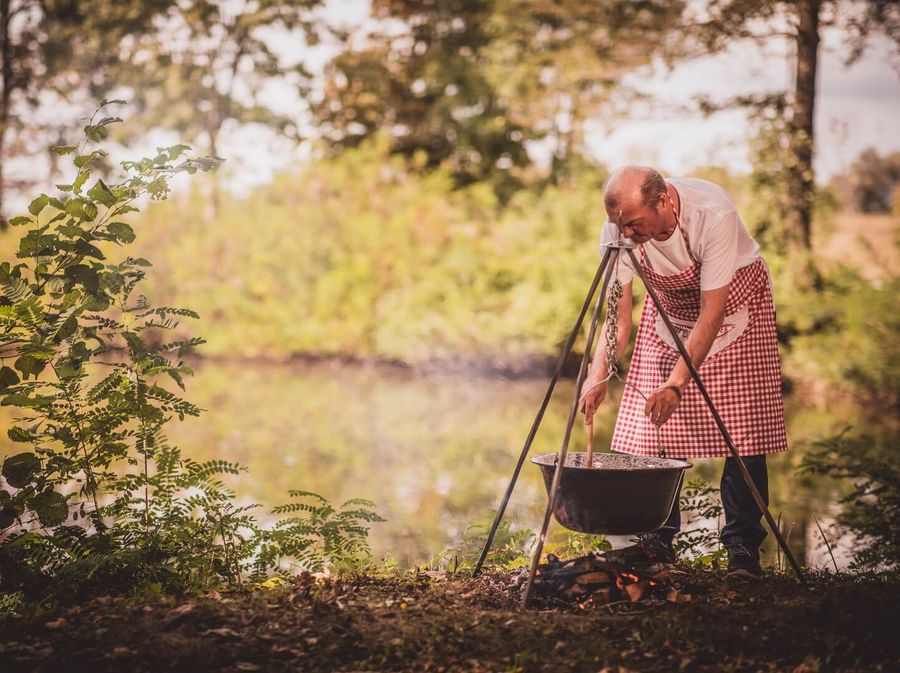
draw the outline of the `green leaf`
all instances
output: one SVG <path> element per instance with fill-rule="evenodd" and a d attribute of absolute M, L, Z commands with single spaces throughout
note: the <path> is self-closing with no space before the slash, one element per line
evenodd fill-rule
<path fill-rule="evenodd" d="M 85 218 L 83 207 L 83 201 L 79 199 L 72 199 L 65 203 L 65 212 L 73 217 L 81 219 Z"/>
<path fill-rule="evenodd" d="M 14 442 L 29 442 L 33 441 L 34 437 L 29 431 L 24 428 L 17 426 L 15 426 L 8 429 L 7 434 L 10 440 Z"/>
<path fill-rule="evenodd" d="M 34 496 L 28 501 L 28 505 L 37 515 L 42 525 L 47 526 L 55 526 L 64 522 L 68 517 L 68 506 L 65 497 L 58 493 L 52 490 L 47 490 Z"/>
<path fill-rule="evenodd" d="M 37 375 L 45 368 L 46 364 L 45 360 L 30 354 L 24 354 L 15 360 L 14 367 L 23 373 L 23 378 L 27 378 L 29 374 Z M 4 404 L 7 402 L 4 399 Z"/>
<path fill-rule="evenodd" d="M 20 382 L 19 377 L 13 369 L 7 366 L 0 367 L 0 391 L 5 389 Z"/>
<path fill-rule="evenodd" d="M 107 137 L 108 133 L 107 129 L 103 126 L 99 125 L 86 125 L 83 129 L 84 134 L 88 140 L 95 142 L 99 142 L 103 140 Z"/>
<path fill-rule="evenodd" d="M 109 223 L 107 228 L 112 233 L 122 242 L 127 244 L 133 242 L 135 239 L 135 234 L 131 226 L 123 222 L 116 221 Z"/>
<path fill-rule="evenodd" d="M 75 245 L 74 250 L 77 254 L 102 260 L 104 260 L 105 256 L 100 249 L 84 240 L 80 240 Z"/>
<path fill-rule="evenodd" d="M 40 461 L 36 455 L 30 452 L 25 452 L 8 457 L 4 462 L 0 472 L 9 484 L 15 488 L 23 488 L 31 483 L 32 479 L 39 470 L 41 466 Z"/>
<path fill-rule="evenodd" d="M 75 180 L 72 185 L 72 191 L 77 194 L 79 194 L 82 186 L 83 186 L 90 174 L 90 171 L 85 170 L 81 170 L 78 174 Z"/>
<path fill-rule="evenodd" d="M 42 194 L 33 200 L 29 205 L 28 210 L 32 215 L 37 216 L 49 202 L 49 196 Z"/>
<path fill-rule="evenodd" d="M 113 104 L 127 104 L 127 101 L 120 99 L 105 99 L 97 106 L 100 108 Z"/>
<path fill-rule="evenodd" d="M 5 396 L 0 404 L 0 406 L 17 406 L 27 408 L 35 408 L 47 403 L 53 401 L 53 398 L 46 396 L 40 396 L 30 397 L 24 394 L 13 394 Z"/>
<path fill-rule="evenodd" d="M 79 283 L 90 293 L 95 293 L 99 288 L 99 278 L 96 270 L 84 264 L 76 264 L 65 269 L 65 276 L 74 282 Z"/>
<path fill-rule="evenodd" d="M 0 530 L 5 529 L 9 527 L 14 523 L 17 516 L 14 510 L 5 506 L 3 509 L 0 509 Z"/>
<path fill-rule="evenodd" d="M 112 206 L 117 200 L 116 196 L 105 184 L 102 180 L 98 179 L 97 181 L 90 189 L 87 193 L 87 196 L 99 202 L 108 207 Z"/>
<path fill-rule="evenodd" d="M 62 324 L 55 335 L 55 339 L 59 342 L 64 340 L 73 334 L 74 334 L 78 326 L 78 322 L 76 317 L 73 315 L 67 318 Z"/>
<path fill-rule="evenodd" d="M 10 219 L 8 223 L 12 226 L 20 226 L 25 225 L 33 223 L 30 217 L 24 216 L 17 216 Z"/>
<path fill-rule="evenodd" d="M 74 152 L 78 148 L 73 145 L 58 145 L 50 148 L 50 151 L 58 155 L 66 155 Z"/>
<path fill-rule="evenodd" d="M 87 311 L 104 311 L 110 306 L 110 302 L 109 298 L 102 294 L 90 294 L 84 299 L 83 308 Z"/>

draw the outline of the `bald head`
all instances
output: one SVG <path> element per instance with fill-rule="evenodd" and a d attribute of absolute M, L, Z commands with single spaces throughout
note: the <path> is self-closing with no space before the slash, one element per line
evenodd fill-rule
<path fill-rule="evenodd" d="M 606 210 L 611 214 L 621 209 L 632 209 L 650 205 L 661 194 L 666 193 L 666 184 L 661 174 L 653 168 L 641 166 L 625 166 L 613 172 L 607 180 L 604 186 Z"/>
<path fill-rule="evenodd" d="M 627 166 L 617 170 L 609 177 L 604 186 L 605 194 L 605 207 L 609 221 L 614 222 L 625 237 L 631 239 L 634 243 L 641 244 L 651 239 L 666 240 L 674 230 L 677 223 L 673 198 L 677 198 L 677 192 L 669 193 L 667 184 L 659 172 L 652 168 L 639 166 Z M 668 198 L 660 198 L 663 194 Z"/>

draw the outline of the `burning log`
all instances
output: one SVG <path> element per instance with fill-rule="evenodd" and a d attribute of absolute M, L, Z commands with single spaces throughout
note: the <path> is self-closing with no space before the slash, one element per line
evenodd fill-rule
<path fill-rule="evenodd" d="M 606 552 L 596 552 L 564 562 L 552 554 L 547 554 L 547 561 L 537 568 L 533 589 L 536 595 L 546 598 L 576 603 L 582 609 L 593 606 L 622 601 L 627 602 L 654 601 L 685 602 L 690 600 L 691 596 L 673 586 L 671 579 L 677 569 L 673 564 L 662 562 L 650 551 L 638 545 L 621 550 Z"/>

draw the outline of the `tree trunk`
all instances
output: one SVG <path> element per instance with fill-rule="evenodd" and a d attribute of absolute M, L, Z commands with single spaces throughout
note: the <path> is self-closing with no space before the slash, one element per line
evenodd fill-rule
<path fill-rule="evenodd" d="M 819 40 L 819 15 L 821 0 L 802 0 L 797 3 L 798 21 L 796 40 L 795 92 L 790 127 L 790 160 L 787 167 L 788 194 L 786 220 L 786 240 L 789 251 L 807 255 L 811 249 L 811 226 L 815 191 L 814 172 L 812 163 L 814 148 L 814 108 L 816 92 L 817 55 Z"/>
<path fill-rule="evenodd" d="M 10 16 L 10 0 L 0 0 L 0 59 L 2 59 L 2 71 L 0 75 L 2 90 L 0 94 L 0 232 L 9 227 L 4 214 L 4 173 L 5 139 L 9 117 L 12 77 L 11 54 L 11 46 L 9 30 Z"/>
<path fill-rule="evenodd" d="M 210 197 L 206 205 L 204 215 L 209 222 L 214 221 L 218 216 L 221 209 L 221 187 L 218 170 L 214 170 L 209 173 Z M 218 156 L 218 136 L 221 129 L 221 122 L 214 127 L 207 129 L 209 152 L 211 156 Z"/>

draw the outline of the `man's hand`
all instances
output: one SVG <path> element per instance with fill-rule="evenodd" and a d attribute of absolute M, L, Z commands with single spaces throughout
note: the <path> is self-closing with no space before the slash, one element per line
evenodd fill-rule
<path fill-rule="evenodd" d="M 679 405 L 681 400 L 681 390 L 671 385 L 664 385 L 650 394 L 645 405 L 645 413 L 658 428 L 665 423 L 675 411 Z"/>
<path fill-rule="evenodd" d="M 581 396 L 579 402 L 579 409 L 585 416 L 585 422 L 592 419 L 597 409 L 607 395 L 608 385 L 608 381 L 599 381 L 595 378 L 588 376 L 582 385 Z"/>

